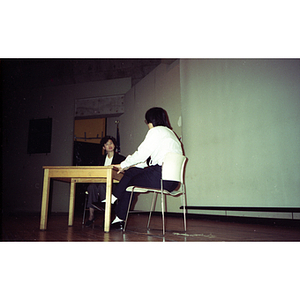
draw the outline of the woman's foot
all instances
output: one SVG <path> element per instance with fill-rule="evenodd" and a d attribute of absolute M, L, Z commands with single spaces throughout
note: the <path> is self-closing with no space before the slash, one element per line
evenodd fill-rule
<path fill-rule="evenodd" d="M 119 229 L 123 230 L 124 222 L 124 220 L 120 219 L 117 215 L 113 221 L 112 220 L 111 227 L 113 229 Z"/>
<path fill-rule="evenodd" d="M 114 204 L 117 199 L 114 195 L 112 195 L 111 204 Z M 104 203 L 106 202 L 106 199 L 105 199 L 100 202 Z"/>
<path fill-rule="evenodd" d="M 85 227 L 89 227 L 94 223 L 95 219 L 93 218 L 94 219 L 89 220 L 91 219 L 87 220 L 87 222 L 85 223 Z"/>
<path fill-rule="evenodd" d="M 111 224 L 120 223 L 120 222 L 124 222 L 124 220 L 120 219 L 117 215 L 114 220 L 113 220 Z"/>

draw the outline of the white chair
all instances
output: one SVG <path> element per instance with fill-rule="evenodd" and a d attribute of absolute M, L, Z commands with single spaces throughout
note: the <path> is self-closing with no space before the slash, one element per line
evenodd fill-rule
<path fill-rule="evenodd" d="M 150 223 L 151 217 L 154 207 L 156 203 L 157 195 L 161 193 L 161 207 L 162 213 L 163 231 L 163 235 L 165 235 L 164 209 L 164 201 L 167 195 L 173 196 L 177 196 L 182 195 L 183 214 L 184 222 L 184 231 L 186 231 L 186 197 L 184 179 L 184 169 L 187 158 L 181 154 L 175 153 L 168 153 L 166 156 L 162 165 L 161 189 L 145 188 L 135 186 L 131 186 L 127 187 L 126 191 L 131 192 L 131 195 L 127 213 L 123 229 L 124 233 L 127 224 L 128 216 L 134 192 L 139 193 L 144 193 L 153 192 L 153 198 L 148 220 L 147 229 L 148 231 L 150 228 Z M 163 180 L 177 181 L 181 184 L 177 189 L 171 192 L 163 189 Z"/>

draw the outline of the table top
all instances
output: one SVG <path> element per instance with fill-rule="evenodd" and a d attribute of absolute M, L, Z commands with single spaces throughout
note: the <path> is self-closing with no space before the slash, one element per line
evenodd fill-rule
<path fill-rule="evenodd" d="M 117 168 L 112 165 L 108 165 L 110 166 L 43 166 L 43 169 L 111 169 L 118 170 Z"/>
<path fill-rule="evenodd" d="M 43 166 L 43 168 L 47 177 L 45 178 L 57 178 L 55 179 L 66 181 L 66 178 L 78 179 L 77 180 L 78 183 L 80 178 L 82 183 L 87 181 L 94 182 L 99 181 L 98 178 L 106 178 L 108 175 L 107 171 L 111 170 L 112 178 L 118 180 L 119 180 L 123 177 L 123 173 L 118 173 L 119 169 L 111 165 L 109 166 Z"/>

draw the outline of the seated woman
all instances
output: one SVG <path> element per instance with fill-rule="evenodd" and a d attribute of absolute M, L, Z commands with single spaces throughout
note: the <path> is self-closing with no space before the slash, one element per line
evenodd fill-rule
<path fill-rule="evenodd" d="M 110 136 L 105 136 L 107 137 L 102 138 L 101 143 L 106 154 L 99 157 L 99 161 L 94 165 L 105 166 L 115 164 L 119 164 L 126 158 L 116 152 L 116 141 L 114 137 Z M 98 199 L 103 200 L 106 196 L 106 183 L 92 183 L 87 187 L 88 195 L 87 208 L 89 208 L 89 217 L 85 225 L 87 227 L 91 226 L 95 220 L 94 213 L 95 209 L 93 207 L 93 203 L 98 203 Z M 115 185 L 114 183 L 113 189 Z"/>
<path fill-rule="evenodd" d="M 115 165 L 121 173 L 125 168 L 126 171 L 113 193 L 111 201 L 115 202 L 118 198 L 118 202 L 115 210 L 116 214 L 116 219 L 111 223 L 116 227 L 121 228 L 125 219 L 130 199 L 130 192 L 126 192 L 126 188 L 133 185 L 148 188 L 160 188 L 161 182 L 162 163 L 166 154 L 170 152 L 183 154 L 181 142 L 172 130 L 168 120 L 167 114 L 165 110 L 159 107 L 155 107 L 148 110 L 145 115 L 145 121 L 149 129 L 144 140 L 133 154 L 128 156 L 122 163 Z M 177 188 L 179 182 L 171 181 L 163 181 L 164 188 L 170 192 Z M 147 167 L 146 161 L 150 155 L 150 160 L 149 167 Z"/>

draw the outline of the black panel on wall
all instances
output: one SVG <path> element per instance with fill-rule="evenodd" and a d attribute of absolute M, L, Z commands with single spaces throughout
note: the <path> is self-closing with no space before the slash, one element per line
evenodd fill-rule
<path fill-rule="evenodd" d="M 28 154 L 43 153 L 50 153 L 51 151 L 51 147 L 52 125 L 52 118 L 48 118 L 44 119 L 33 119 L 29 121 L 28 147 L 27 150 Z"/>

